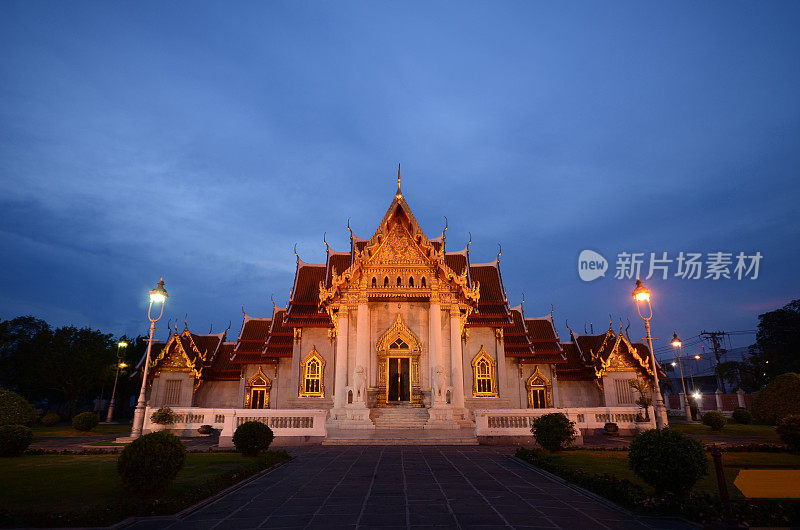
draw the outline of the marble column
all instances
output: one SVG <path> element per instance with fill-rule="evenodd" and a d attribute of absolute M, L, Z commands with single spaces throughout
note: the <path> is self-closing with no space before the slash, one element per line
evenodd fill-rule
<path fill-rule="evenodd" d="M 347 361 L 348 353 L 347 349 L 348 339 L 348 318 L 347 307 L 344 306 L 339 309 L 337 335 L 336 340 L 335 367 L 334 407 L 338 409 L 343 408 L 346 403 L 347 369 Z"/>
<path fill-rule="evenodd" d="M 431 390 L 431 406 L 435 405 L 435 396 L 433 395 L 434 377 L 436 367 L 442 366 L 441 351 L 441 308 L 438 299 L 432 299 L 430 303 L 429 312 L 429 338 L 428 342 L 429 352 L 429 361 L 430 373 L 428 379 L 428 385 Z"/>
<path fill-rule="evenodd" d="M 464 391 L 462 342 L 461 335 L 461 319 L 457 308 L 450 312 L 450 329 L 451 367 L 452 403 L 455 408 L 465 408 Z"/>
<path fill-rule="evenodd" d="M 367 371 L 369 368 L 369 340 L 370 334 L 369 309 L 368 305 L 365 301 L 358 304 L 357 313 L 357 327 L 356 332 L 357 336 L 356 347 L 356 355 L 355 370 L 357 371 L 359 366 L 363 367 L 367 381 L 371 380 Z M 362 402 L 366 406 L 366 402 Z"/>

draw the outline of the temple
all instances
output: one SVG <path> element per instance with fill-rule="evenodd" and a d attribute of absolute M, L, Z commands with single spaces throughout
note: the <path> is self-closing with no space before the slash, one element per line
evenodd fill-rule
<path fill-rule="evenodd" d="M 151 357 L 152 386 L 148 406 L 188 410 L 184 423 L 201 410 L 215 410 L 204 422 L 221 424 L 227 416 L 268 418 L 278 428 L 292 421 L 275 421 L 279 410 L 283 419 L 302 416 L 302 410 L 318 410 L 315 434 L 326 436 L 331 431 L 403 428 L 426 430 L 470 429 L 479 435 L 501 435 L 504 423 L 497 411 L 514 427 L 529 430 L 528 421 L 513 420 L 523 412 L 571 411 L 584 431 L 592 422 L 586 416 L 611 421 L 651 415 L 634 404 L 638 396 L 630 380 L 652 381 L 651 354 L 646 345 L 631 342 L 622 327 L 596 335 L 570 333 L 569 340 L 562 341 L 554 325 L 552 313 L 537 318 L 526 315 L 522 304 L 510 308 L 501 275 L 500 256 L 488 263 L 472 263 L 469 244 L 453 252 L 446 247 L 446 229 L 434 239 L 425 235 L 401 191 L 398 171 L 397 192 L 371 238 L 358 237 L 350 229 L 350 249 L 338 252 L 326 245 L 326 263 L 304 263 L 297 254 L 294 281 L 287 307 L 274 306 L 271 316 L 244 315 L 238 336 L 229 338 L 229 331 L 204 335 L 176 329 Z M 275 411 L 256 416 L 256 410 Z"/>

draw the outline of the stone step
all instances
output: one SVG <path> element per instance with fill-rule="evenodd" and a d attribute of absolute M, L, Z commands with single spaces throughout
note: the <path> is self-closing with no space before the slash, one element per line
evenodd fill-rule
<path fill-rule="evenodd" d="M 432 438 L 418 439 L 376 438 L 349 438 L 345 439 L 337 438 L 326 438 L 321 445 L 410 445 L 414 446 L 423 445 L 479 445 L 477 438 Z"/>

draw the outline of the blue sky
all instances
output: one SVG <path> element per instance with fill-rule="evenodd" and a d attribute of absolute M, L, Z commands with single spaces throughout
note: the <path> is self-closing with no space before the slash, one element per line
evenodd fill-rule
<path fill-rule="evenodd" d="M 270 294 L 282 305 L 288 297 L 294 270 L 293 243 L 305 261 L 323 261 L 322 232 L 337 250 L 348 246 L 347 218 L 358 235 L 370 236 L 393 197 L 397 162 L 402 162 L 405 194 L 423 228 L 434 237 L 449 217 L 448 248 L 461 249 L 472 231 L 472 261 L 491 261 L 503 243 L 502 270 L 512 306 L 525 294 L 527 315 L 546 314 L 553 303 L 562 335 L 566 318 L 576 331 L 631 316 L 633 337 L 644 333 L 631 302 L 632 281 L 607 277 L 586 284 L 577 277 L 577 256 L 583 248 L 597 250 L 613 263 L 618 252 L 762 252 L 758 280 L 654 280 L 654 333 L 664 345 L 674 329 L 688 337 L 703 329 L 754 330 L 759 314 L 799 297 L 800 226 L 796 206 L 800 193 L 800 69 L 798 65 L 800 6 L 794 2 L 439 2 L 65 3 L 24 1 L 0 5 L 0 247 L 0 318 L 32 314 L 58 325 L 72 323 L 119 333 L 146 333 L 146 293 L 162 275 L 170 293 L 166 318 L 185 318 L 196 331 L 240 326 L 242 304 L 253 316 L 271 313 Z"/>

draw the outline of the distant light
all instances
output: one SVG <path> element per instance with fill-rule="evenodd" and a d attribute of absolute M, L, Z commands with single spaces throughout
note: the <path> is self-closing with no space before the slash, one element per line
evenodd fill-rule
<path fill-rule="evenodd" d="M 118 342 L 118 346 L 122 348 L 124 348 L 128 346 L 128 344 L 126 341 L 122 340 Z"/>
<path fill-rule="evenodd" d="M 673 367 L 677 366 L 677 363 L 673 361 L 671 364 Z"/>
<path fill-rule="evenodd" d="M 128 365 L 125 363 L 119 363 L 119 367 L 122 368 L 126 368 Z"/>
<path fill-rule="evenodd" d="M 681 347 L 682 343 L 682 342 L 678 337 L 676 333 L 674 333 L 672 338 L 671 345 L 676 348 L 677 348 Z"/>
<path fill-rule="evenodd" d="M 769 364 L 769 360 L 767 360 L 766 359 L 765 364 Z"/>
<path fill-rule="evenodd" d="M 698 390 L 698 392 L 695 392 L 692 396 L 697 400 L 699 400 L 701 398 L 701 394 Z"/>
<path fill-rule="evenodd" d="M 700 355 L 696 355 L 693 357 L 697 360 L 699 360 L 701 358 Z"/>

